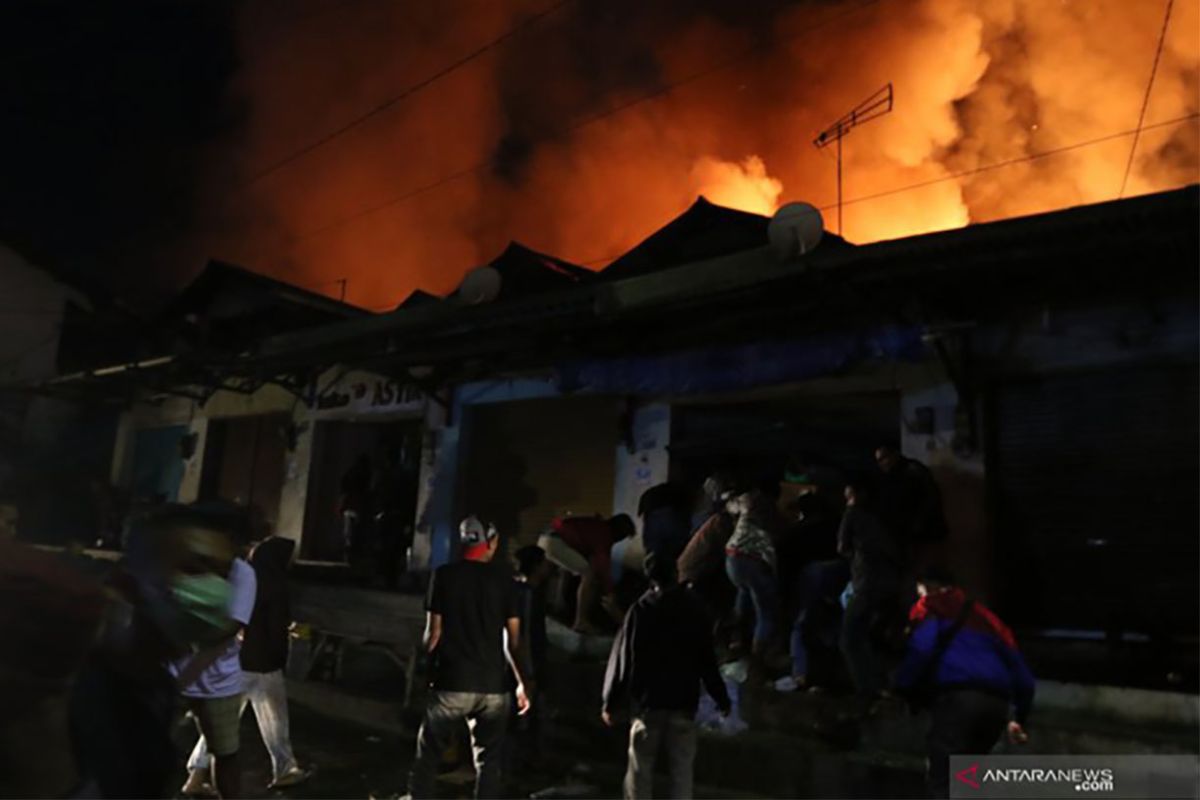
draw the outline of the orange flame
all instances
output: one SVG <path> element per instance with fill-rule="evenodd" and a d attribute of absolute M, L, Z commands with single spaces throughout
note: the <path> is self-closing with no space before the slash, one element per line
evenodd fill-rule
<path fill-rule="evenodd" d="M 779 199 L 784 187 L 780 181 L 767 175 L 766 168 L 761 158 L 751 155 L 739 163 L 724 162 L 707 156 L 697 160 L 692 170 L 692 179 L 697 193 L 718 205 L 764 215 L 770 215 L 780 206 Z"/>
<path fill-rule="evenodd" d="M 618 255 L 682 211 L 701 193 L 716 203 L 767 214 L 789 199 L 813 202 L 833 220 L 834 168 L 829 153 L 811 148 L 812 135 L 889 80 L 895 85 L 896 110 L 855 130 L 844 142 L 845 236 L 864 243 L 1116 197 L 1129 156 L 1131 135 L 1073 149 L 1073 145 L 1130 130 L 1137 124 L 1162 26 L 1165 0 L 885 0 L 843 4 L 799 4 L 771 18 L 772 35 L 759 54 L 695 80 L 698 70 L 756 46 L 750 30 L 696 14 L 690 21 L 655 16 L 653 5 L 625 5 L 638 19 L 613 21 L 607 45 L 648 50 L 657 70 L 651 87 L 630 84 L 614 55 L 583 67 L 573 30 L 603 37 L 603 19 L 563 14 L 318 149 L 242 193 L 220 232 L 205 243 L 210 251 L 303 284 L 348 277 L 349 300 L 371 306 L 396 303 L 415 287 L 445 293 L 471 268 L 498 253 L 510 238 L 580 263 Z M 243 89 L 255 113 L 242 158 L 256 166 L 289 152 L 500 32 L 542 2 L 454 0 L 423 11 L 382 4 L 289 33 L 306 57 L 270 59 L 243 74 Z M 1145 116 L 1150 125 L 1200 112 L 1200 0 L 1176 0 Z M 1200 166 L 1196 119 L 1142 134 L 1126 194 L 1156 191 L 1196 182 Z M 484 167 L 399 203 L 390 199 L 490 160 L 498 141 L 526 117 L 525 129 L 569 132 L 537 138 L 511 175 Z M 592 117 L 598 107 L 623 109 L 572 129 L 571 121 Z M 644 103 L 631 102 L 661 85 L 672 89 Z M 611 76 L 597 101 L 597 72 Z M 247 18 L 246 41 L 257 40 L 252 20 Z"/>

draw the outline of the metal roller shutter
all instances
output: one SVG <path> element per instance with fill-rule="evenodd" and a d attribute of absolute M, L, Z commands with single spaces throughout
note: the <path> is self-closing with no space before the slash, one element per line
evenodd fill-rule
<path fill-rule="evenodd" d="M 1005 613 L 1016 623 L 1041 627 L 1157 633 L 1195 632 L 1197 625 L 1197 564 L 1200 557 L 1197 488 L 1200 483 L 1197 369 L 1164 367 L 1055 375 L 1006 385 L 995 392 L 995 435 L 992 460 L 998 529 L 999 576 Z"/>

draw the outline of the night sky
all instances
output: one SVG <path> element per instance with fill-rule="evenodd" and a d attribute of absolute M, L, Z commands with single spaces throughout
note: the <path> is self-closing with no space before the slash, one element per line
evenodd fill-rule
<path fill-rule="evenodd" d="M 239 206 L 256 171 L 405 84 L 552 3 L 510 2 L 499 22 L 486 27 L 470 3 L 428 4 L 392 0 L 330 0 L 234 2 L 19 2 L 0 3 L 3 149 L 0 158 L 0 239 L 38 264 L 99 295 L 119 296 L 137 308 L 153 307 L 195 272 L 210 254 L 306 281 L 312 271 L 273 251 L 300 227 L 272 213 L 246 213 Z M 733 7 L 719 0 L 665 0 L 648 7 L 631 0 L 602 3 L 573 1 L 538 46 L 507 48 L 485 67 L 501 114 L 490 122 L 478 156 L 495 160 L 484 176 L 503 191 L 524 182 L 531 157 L 549 142 L 554 128 L 605 107 L 611 96 L 652 88 L 664 80 L 654 49 L 675 34 L 678 21 L 701 16 L 756 34 L 788 0 L 756 0 Z M 374 33 L 372 14 L 428 40 L 414 62 L 402 75 L 385 75 L 396 66 L 355 53 L 364 40 L 386 40 L 386 24 Z M 269 131 L 267 147 L 251 133 L 256 100 L 278 121 L 272 94 L 286 94 L 316 75 L 306 108 Z M 274 176 L 268 185 L 294 180 L 310 195 L 309 173 L 320 173 L 320 156 L 349 149 L 340 142 Z M 509 224 L 486 221 L 479 258 L 507 243 Z M 452 116 L 457 101 L 439 85 L 424 94 L 441 115 Z M 337 80 L 347 96 L 376 81 L 354 107 L 339 107 Z M 237 238 L 266 240 L 269 246 L 224 246 Z M 335 220 L 345 213 L 336 204 L 321 215 Z M 262 79 L 260 84 L 238 84 L 248 73 Z M 396 36 L 395 51 L 405 50 L 404 36 Z"/>
<path fill-rule="evenodd" d="M 846 154 L 846 196 L 869 199 L 846 207 L 846 239 L 860 244 L 1195 183 L 1200 159 L 1200 1 L 1045 3 L 1040 0 L 482 0 L 112 0 L 108 2 L 0 2 L 0 241 L 84 289 L 121 298 L 137 310 L 153 309 L 215 257 L 332 295 L 346 279 L 349 301 L 371 308 L 392 308 L 416 288 L 445 295 L 469 269 L 496 257 L 512 241 L 597 269 L 704 196 L 717 203 L 765 215 L 792 199 L 829 208 L 835 195 L 833 157 L 810 146 L 814 133 L 887 83 L 895 85 L 895 112 L 856 131 Z"/>
<path fill-rule="evenodd" d="M 238 64 L 231 3 L 206 0 L 199 2 L 7 2 L 0 5 L 0 123 L 4 131 L 0 153 L 0 238 L 32 260 L 90 289 L 139 296 L 169 283 L 156 278 L 169 271 L 171 248 L 193 221 L 198 176 L 212 167 L 213 155 L 236 136 L 244 113 L 225 90 Z"/>

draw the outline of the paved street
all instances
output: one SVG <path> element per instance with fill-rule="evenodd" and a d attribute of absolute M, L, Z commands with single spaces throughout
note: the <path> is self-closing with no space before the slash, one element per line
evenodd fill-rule
<path fill-rule="evenodd" d="M 403 795 L 414 750 L 415 717 L 404 726 L 396 723 L 389 730 L 342 721 L 310 709 L 307 704 L 291 703 L 292 739 L 300 764 L 317 768 L 311 780 L 283 791 L 269 791 L 270 763 L 251 713 L 243 718 L 242 737 L 247 798 L 385 798 Z M 809 760 L 810 781 L 805 790 L 815 796 L 886 797 L 921 797 L 922 779 L 910 768 L 896 768 L 843 757 L 793 739 L 777 739 L 766 750 L 763 743 L 736 736 L 717 752 L 729 756 L 716 772 L 724 777 L 719 787 L 697 780 L 697 798 L 774 796 L 758 781 L 758 791 L 730 788 L 744 785 L 750 773 L 770 769 L 775 761 Z M 559 727 L 547 736 L 548 749 L 538 769 L 510 770 L 508 797 L 526 797 L 543 790 L 547 797 L 603 798 L 620 796 L 623 771 L 624 729 L 605 730 L 597 723 L 581 743 L 578 732 Z M 440 775 L 438 793 L 443 798 L 470 798 L 474 776 L 464 752 L 458 766 Z M 181 765 L 193 738 L 185 726 L 178 729 Z M 698 765 L 698 778 L 715 773 L 708 765 Z M 658 795 L 665 796 L 666 785 L 659 785 Z M 584 751 L 595 755 L 584 760 L 579 757 Z M 178 781 L 181 786 L 184 776 L 181 768 Z"/>
<path fill-rule="evenodd" d="M 243 717 L 242 744 L 245 761 L 245 785 L 247 798 L 384 798 L 405 794 L 408 772 L 414 752 L 414 739 L 412 735 L 383 731 L 331 719 L 292 702 L 291 707 L 291 726 L 294 749 L 301 765 L 317 767 L 313 777 L 304 784 L 279 791 L 266 789 L 271 773 L 269 758 L 250 712 Z M 569 778 L 580 769 L 577 765 L 545 768 L 511 777 L 511 797 L 526 797 L 532 792 L 569 783 L 590 785 L 595 789 L 583 796 L 604 797 L 620 795 L 619 775 L 610 768 L 598 770 L 605 777 Z M 448 798 L 471 797 L 473 773 L 465 761 L 457 768 L 439 777 L 439 795 Z M 189 747 L 193 739 L 185 728 L 180 728 L 180 747 Z M 178 781 L 181 786 L 185 776 L 181 770 Z"/>

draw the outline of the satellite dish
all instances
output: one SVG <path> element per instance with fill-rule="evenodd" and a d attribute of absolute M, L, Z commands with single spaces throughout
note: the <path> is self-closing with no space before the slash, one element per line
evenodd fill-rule
<path fill-rule="evenodd" d="M 502 282 L 502 276 L 495 268 L 488 266 L 482 266 L 469 271 L 460 284 L 458 294 L 463 303 L 469 305 L 478 305 L 492 302 L 499 294 Z"/>
<path fill-rule="evenodd" d="M 818 246 L 822 239 L 824 231 L 823 217 L 818 209 L 810 204 L 802 202 L 792 202 L 781 207 L 773 216 L 768 227 L 768 240 L 780 261 L 793 260 L 810 252 Z"/>

